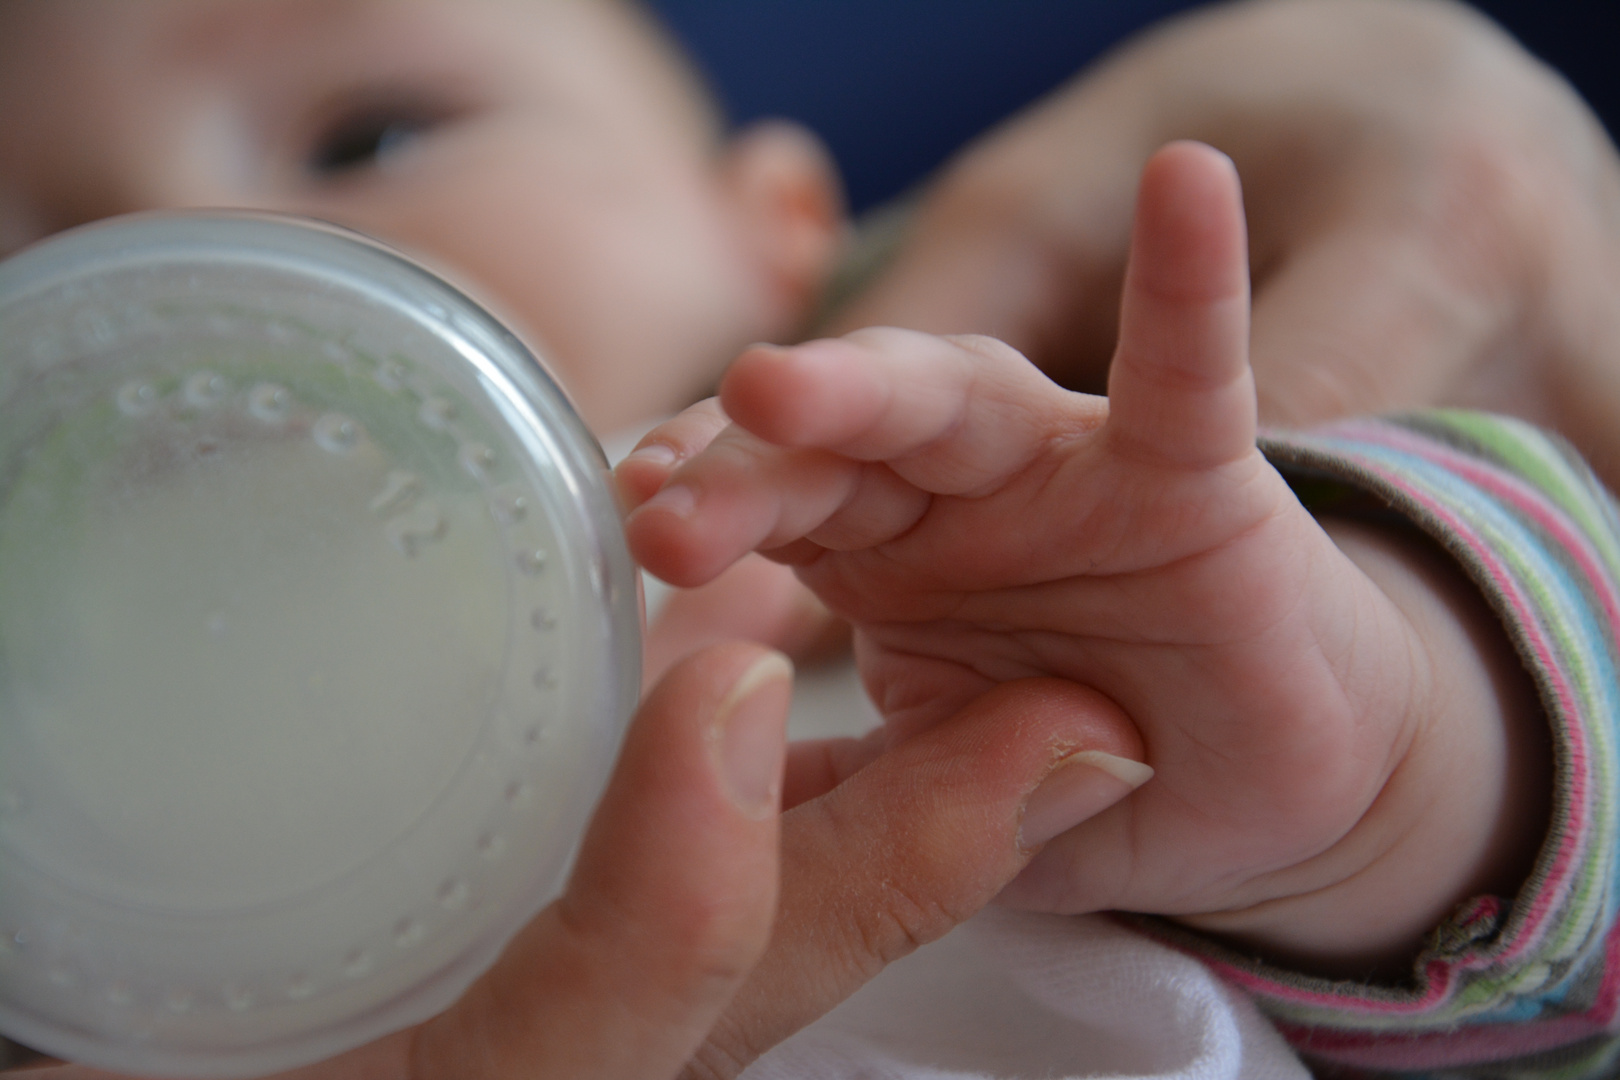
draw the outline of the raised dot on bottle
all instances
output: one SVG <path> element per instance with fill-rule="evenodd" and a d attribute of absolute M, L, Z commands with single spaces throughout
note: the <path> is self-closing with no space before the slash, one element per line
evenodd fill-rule
<path fill-rule="evenodd" d="M 190 1012 L 196 1005 L 196 996 L 190 989 L 177 988 L 170 990 L 163 995 L 163 1005 L 166 1010 L 175 1014 L 184 1014 Z"/>
<path fill-rule="evenodd" d="M 384 389 L 391 393 L 400 393 L 405 387 L 406 372 L 403 367 L 395 361 L 385 361 L 378 364 L 374 372 L 374 380 Z"/>
<path fill-rule="evenodd" d="M 408 558 L 415 557 L 428 545 L 442 539 L 448 530 L 448 521 L 441 509 L 434 502 L 424 502 L 390 519 L 384 529 L 385 535 L 391 545 Z"/>
<path fill-rule="evenodd" d="M 264 331 L 266 337 L 279 344 L 285 344 L 291 342 L 294 336 L 291 328 L 282 322 L 272 321 L 265 324 Z"/>
<path fill-rule="evenodd" d="M 529 507 L 528 497 L 521 492 L 506 491 L 496 494 L 490 501 L 490 513 L 499 524 L 510 526 L 520 523 L 527 515 Z"/>
<path fill-rule="evenodd" d="M 292 977 L 288 982 L 285 989 L 285 995 L 290 1000 L 305 1000 L 314 995 L 316 985 L 308 975 L 299 974 Z"/>
<path fill-rule="evenodd" d="M 224 987 L 223 996 L 226 1007 L 233 1012 L 245 1012 L 252 1008 L 256 1001 L 256 996 L 251 988 L 237 984 L 232 984 Z"/>
<path fill-rule="evenodd" d="M 448 428 L 456 416 L 455 404 L 442 396 L 430 395 L 423 400 L 418 412 L 419 418 L 424 425 L 435 431 L 442 431 Z"/>
<path fill-rule="evenodd" d="M 551 667 L 541 667 L 536 669 L 532 677 L 532 681 L 536 688 L 544 690 L 555 689 L 559 681 L 557 673 Z"/>
<path fill-rule="evenodd" d="M 359 425 L 352 419 L 340 413 L 329 413 L 320 417 L 313 426 L 312 436 L 317 445 L 329 452 L 336 454 L 343 454 L 352 451 L 358 443 L 361 434 Z"/>
<path fill-rule="evenodd" d="M 386 517 L 411 506 L 421 493 L 423 486 L 421 478 L 412 472 L 401 470 L 393 470 L 388 473 L 381 491 L 369 502 L 368 507 L 373 513 Z"/>
<path fill-rule="evenodd" d="M 537 576 L 545 570 L 547 556 L 544 549 L 535 548 L 521 550 L 516 556 L 516 564 L 520 571 L 530 576 Z"/>
<path fill-rule="evenodd" d="M 349 952 L 343 959 L 342 968 L 345 975 L 350 978 L 360 978 L 366 975 L 372 970 L 373 964 L 372 956 L 368 951 L 361 949 L 356 949 Z"/>
<path fill-rule="evenodd" d="M 490 447 L 479 443 L 465 443 L 458 449 L 458 460 L 464 471 L 475 480 L 483 483 L 488 480 L 496 462 L 496 455 Z"/>
<path fill-rule="evenodd" d="M 537 746 L 546 737 L 547 731 L 543 726 L 537 723 L 526 728 L 524 732 L 524 739 L 525 745 L 531 748 Z"/>
<path fill-rule="evenodd" d="M 321 350 L 328 360 L 340 364 L 346 364 L 353 360 L 353 353 L 346 347 L 333 340 L 322 343 Z"/>
<path fill-rule="evenodd" d="M 114 324 L 105 313 L 91 309 L 79 312 L 74 320 L 75 328 L 83 341 L 94 346 L 104 346 L 112 342 L 115 336 Z"/>
<path fill-rule="evenodd" d="M 76 973 L 70 968 L 64 965 L 54 965 L 46 971 L 46 980 L 54 986 L 65 989 L 75 986 L 78 981 Z"/>
<path fill-rule="evenodd" d="M 425 935 L 425 928 L 421 922 L 412 918 L 406 918 L 400 920 L 394 927 L 393 939 L 396 947 L 403 949 L 410 948 L 421 942 Z"/>
<path fill-rule="evenodd" d="M 134 989 L 127 983 L 122 981 L 116 981 L 105 987 L 102 995 L 109 1004 L 120 1007 L 127 1006 L 133 1003 L 135 999 Z"/>
<path fill-rule="evenodd" d="M 229 382 L 216 373 L 204 370 L 195 372 L 186 378 L 182 385 L 182 397 L 186 404 L 196 409 L 208 409 L 217 406 L 228 394 L 230 389 Z"/>
<path fill-rule="evenodd" d="M 292 405 L 292 395 L 286 388 L 272 383 L 260 383 L 250 391 L 248 401 L 248 411 L 255 418 L 266 423 L 279 423 L 287 417 Z"/>
<path fill-rule="evenodd" d="M 505 788 L 503 797 L 508 806 L 516 807 L 525 804 L 533 793 L 529 785 L 520 781 L 511 781 Z"/>
<path fill-rule="evenodd" d="M 497 861 L 504 856 L 506 849 L 506 840 L 498 834 L 492 833 L 484 833 L 478 841 L 478 852 L 485 859 L 491 861 Z"/>
<path fill-rule="evenodd" d="M 152 384 L 142 381 L 126 383 L 116 394 L 116 399 L 119 410 L 127 416 L 135 417 L 146 416 L 155 410 L 160 400 L 157 390 Z"/>
<path fill-rule="evenodd" d="M 470 887 L 464 879 L 456 877 L 449 879 L 442 883 L 437 893 L 437 900 L 440 906 L 448 910 L 457 910 L 464 907 L 470 895 Z"/>
<path fill-rule="evenodd" d="M 557 622 L 556 616 L 546 606 L 538 606 L 531 612 L 530 624 L 533 629 L 539 632 L 545 632 L 555 629 Z"/>

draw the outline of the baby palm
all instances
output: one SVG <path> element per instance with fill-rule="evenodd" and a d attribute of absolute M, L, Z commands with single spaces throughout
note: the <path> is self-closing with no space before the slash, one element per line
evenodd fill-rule
<path fill-rule="evenodd" d="M 1247 363 L 1247 276 L 1235 175 L 1209 151 L 1183 146 L 1159 155 L 1145 176 L 1109 399 L 1072 394 L 1053 386 L 1012 350 L 987 339 L 944 339 L 885 329 L 786 350 L 751 350 L 728 374 L 722 399 L 734 425 L 709 406 L 652 437 L 690 460 L 629 522 L 633 547 L 651 569 L 683 585 L 706 579 L 750 548 L 796 564 L 803 580 L 856 625 L 861 673 L 897 739 L 950 715 L 995 684 L 1028 676 L 1057 676 L 1097 688 L 1120 704 L 1140 729 L 1156 777 L 1127 800 L 1050 843 L 1009 894 L 1014 901 L 1051 910 L 1224 911 L 1329 885 L 1369 856 L 1352 838 L 1414 735 L 1418 671 L 1403 615 L 1335 546 L 1255 448 L 1254 394 Z"/>

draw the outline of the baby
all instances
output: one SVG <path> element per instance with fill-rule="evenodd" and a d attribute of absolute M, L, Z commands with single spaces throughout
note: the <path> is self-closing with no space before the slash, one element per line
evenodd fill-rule
<path fill-rule="evenodd" d="M 0 256 L 63 228 L 122 212 L 196 206 L 251 207 L 307 214 L 369 233 L 426 258 L 535 338 L 592 430 L 605 434 L 671 413 L 706 393 L 724 360 L 750 340 L 790 338 L 809 314 L 842 237 L 841 204 L 832 168 L 811 135 L 782 123 L 727 137 L 690 69 L 650 21 L 626 4 L 596 0 L 305 3 L 172 0 L 129 5 L 82 0 L 15 0 L 0 10 Z"/>
<path fill-rule="evenodd" d="M 793 564 L 831 606 L 857 623 L 863 671 L 894 740 L 934 723 L 999 682 L 1053 676 L 1100 690 L 1129 714 L 1155 778 L 1080 829 L 1064 827 L 1130 792 L 1146 773 L 1134 760 L 1076 762 L 1067 796 L 1025 818 L 1025 842 L 1044 849 L 1006 899 L 1045 910 L 1156 912 L 1312 973 L 1400 973 L 1459 899 L 1513 894 L 1534 870 L 1551 801 L 1545 725 L 1499 625 L 1453 565 L 1416 534 L 1350 513 L 1312 518 L 1255 448 L 1242 221 L 1229 168 L 1203 150 L 1179 145 L 1154 160 L 1144 182 L 1133 273 L 1107 402 L 1057 390 L 1005 346 L 878 331 L 793 352 L 751 351 L 726 379 L 725 407 L 751 434 L 730 430 L 629 521 L 647 565 L 684 585 L 707 579 L 753 547 Z M 809 134 L 780 123 L 725 136 L 688 67 L 635 8 L 610 1 L 164 0 L 137 5 L 75 0 L 10 0 L 0 5 L 0 254 L 72 225 L 124 211 L 224 205 L 306 213 L 368 232 L 424 257 L 535 339 L 594 431 L 607 435 L 669 415 L 709 391 L 724 362 L 752 340 L 791 340 L 805 327 L 846 232 L 832 169 Z M 643 500 L 726 424 L 708 405 L 664 427 L 619 473 L 632 502 Z M 1017 138 L 970 156 L 995 175 L 1039 178 Z M 1505 985 L 1535 962 L 1584 973 L 1569 956 L 1527 960 L 1490 969 Z M 936 205 L 918 216 L 915 251 L 942 235 Z M 1272 447 L 1340 478 L 1299 443 Z M 1132 150 L 1103 157 L 1134 175 L 1142 157 Z M 1092 100 L 1116 104 L 1118 78 Z M 1424 1021 L 1456 1026 L 1443 1007 Z"/>

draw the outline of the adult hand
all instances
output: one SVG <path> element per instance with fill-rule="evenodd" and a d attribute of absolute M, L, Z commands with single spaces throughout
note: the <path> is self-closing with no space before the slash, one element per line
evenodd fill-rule
<path fill-rule="evenodd" d="M 629 733 L 565 894 L 537 916 L 455 1006 L 439 1017 L 334 1059 L 285 1074 L 279 1080 L 496 1080 L 535 1076 L 608 1080 L 733 1076 L 760 1054 L 844 999 L 888 963 L 943 934 L 987 903 L 1051 836 L 1105 808 L 1128 790 L 1109 775 L 1071 762 L 1073 753 L 1090 750 L 1141 758 L 1141 743 L 1118 709 L 1094 693 L 1042 679 L 1007 685 L 979 699 L 933 731 L 873 760 L 875 747 L 844 739 L 783 749 L 790 668 L 779 655 L 749 644 L 713 646 L 676 665 L 647 697 Z M 11 1074 L 31 1080 L 110 1080 L 112 1073 L 63 1064 Z M 1066 760 L 1061 780 L 1043 788 L 1042 781 Z"/>
<path fill-rule="evenodd" d="M 1071 388 L 1100 392 L 1113 347 L 1136 180 L 1151 152 L 1172 139 L 1198 139 L 1232 157 L 1244 182 L 1254 280 L 1253 360 L 1263 423 L 1305 424 L 1336 416 L 1439 404 L 1462 404 L 1520 415 L 1564 432 L 1613 485 L 1620 474 L 1620 253 L 1620 163 L 1598 123 L 1569 88 L 1487 21 L 1459 4 L 1338 0 L 1262 0 L 1210 10 L 1164 24 L 963 153 L 927 194 L 895 263 L 834 322 L 833 331 L 889 324 L 939 333 L 986 333 L 1011 343 Z"/>
<path fill-rule="evenodd" d="M 438 1077 L 652 1078 L 673 1076 L 701 1041 L 765 948 L 776 902 L 779 800 L 791 669 L 782 656 L 753 646 L 732 645 L 707 651 L 676 669 L 648 695 L 628 732 L 614 775 L 592 820 L 566 893 L 540 913 L 450 1010 L 439 1017 L 325 1062 L 284 1074 L 283 1080 L 387 1080 Z M 75 1065 L 17 1073 L 32 1080 L 98 1080 L 112 1074 Z"/>

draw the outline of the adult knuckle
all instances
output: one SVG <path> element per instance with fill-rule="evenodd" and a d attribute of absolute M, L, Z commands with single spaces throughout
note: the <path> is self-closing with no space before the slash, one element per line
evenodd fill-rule
<path fill-rule="evenodd" d="M 860 885 L 861 893 L 839 907 L 847 921 L 845 942 L 852 969 L 871 973 L 945 934 L 968 914 L 958 900 L 959 869 L 944 848 L 917 828 L 883 828 L 884 842 L 868 865 L 883 868 Z M 855 850 L 874 828 L 870 818 L 855 819 L 836 808 L 829 812 L 834 840 L 846 850 Z"/>
<path fill-rule="evenodd" d="M 767 1048 L 755 1046 L 752 1041 L 731 1025 L 722 1022 L 709 1035 L 693 1054 L 679 1074 L 679 1080 L 733 1080 Z"/>
<path fill-rule="evenodd" d="M 878 900 L 856 924 L 862 953 L 880 966 L 884 966 L 939 938 L 959 921 L 949 907 L 932 900 L 912 882 L 886 880 L 881 883 Z"/>
<path fill-rule="evenodd" d="M 605 979 L 599 991 L 619 999 L 623 1006 L 650 1022 L 667 1023 L 678 1020 L 696 1003 L 726 995 L 747 976 L 763 950 L 766 932 L 759 919 L 741 918 L 735 904 L 723 898 L 687 899 L 668 905 L 655 926 L 640 928 L 631 919 L 607 912 L 581 911 L 566 903 L 557 908 L 557 919 L 570 953 L 584 959 L 580 967 Z"/>
<path fill-rule="evenodd" d="M 674 982 L 690 991 L 720 990 L 741 981 L 752 968 L 764 946 L 765 933 L 761 919 L 750 917 L 726 897 L 688 903 L 671 912 L 658 928 L 663 947 L 657 951 L 665 957 L 667 973 Z"/>

